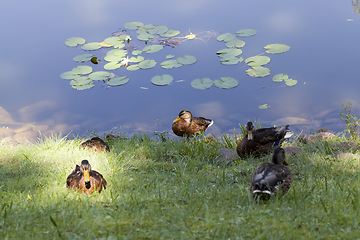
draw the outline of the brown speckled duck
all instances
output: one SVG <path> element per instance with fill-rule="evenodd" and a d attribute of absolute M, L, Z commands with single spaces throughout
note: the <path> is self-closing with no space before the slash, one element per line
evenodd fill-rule
<path fill-rule="evenodd" d="M 182 110 L 179 114 L 177 118 L 173 121 L 172 129 L 175 135 L 182 137 L 185 136 L 190 137 L 200 132 L 202 132 L 206 131 L 208 127 L 209 127 L 213 124 L 213 120 L 204 118 L 205 117 L 192 117 L 192 115 L 190 111 L 186 110 Z"/>
<path fill-rule="evenodd" d="M 257 156 L 261 154 L 268 153 L 273 150 L 274 144 L 280 144 L 287 138 L 291 137 L 294 134 L 288 129 L 289 125 L 282 127 L 277 127 L 263 128 L 255 130 L 252 122 L 248 122 L 246 126 L 247 133 L 238 145 L 236 151 L 240 157 L 244 157 L 250 154 Z"/>
<path fill-rule="evenodd" d="M 109 152 L 110 150 L 110 149 L 107 143 L 102 140 L 102 139 L 98 137 L 94 137 L 92 138 L 82 143 L 81 143 L 80 147 L 84 148 L 85 149 L 89 149 L 93 150 L 97 152 L 105 152 L 103 151 Z"/>
<path fill-rule="evenodd" d="M 103 188 L 106 189 L 107 182 L 99 172 L 92 170 L 91 171 L 91 166 L 88 161 L 89 160 L 83 160 L 80 166 L 76 164 L 75 168 L 72 172 L 67 178 L 66 182 L 67 184 L 67 188 L 70 189 L 78 190 L 87 194 L 90 195 L 95 191 L 101 192 Z"/>
<path fill-rule="evenodd" d="M 257 197 L 260 199 L 266 200 L 270 198 L 271 195 L 276 196 L 280 185 L 281 189 L 281 194 L 284 195 L 289 189 L 293 180 L 292 174 L 290 169 L 282 164 L 285 160 L 285 152 L 282 148 L 278 147 L 274 151 L 271 163 L 263 163 L 258 166 L 255 171 L 251 177 L 250 182 L 250 191 L 255 198 Z"/>

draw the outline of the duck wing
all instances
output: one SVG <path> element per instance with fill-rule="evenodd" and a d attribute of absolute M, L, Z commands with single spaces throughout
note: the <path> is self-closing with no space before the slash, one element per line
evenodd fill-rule
<path fill-rule="evenodd" d="M 75 168 L 74 169 L 70 175 L 68 176 L 66 181 L 67 183 L 67 188 L 75 188 L 79 186 L 79 183 L 82 177 L 82 174 L 80 170 L 80 166 L 76 164 Z"/>
<path fill-rule="evenodd" d="M 290 126 L 288 125 L 287 125 L 283 127 L 278 127 L 264 128 L 258 129 L 253 132 L 253 140 L 261 144 L 266 144 L 270 142 L 273 143 L 280 140 L 284 138 L 285 134 L 289 131 L 288 127 Z"/>
<path fill-rule="evenodd" d="M 106 189 L 107 182 L 106 181 L 103 176 L 99 172 L 92 170 L 90 173 L 90 178 L 94 180 L 93 183 L 94 181 L 95 190 L 100 192 L 101 192 L 103 188 Z"/>

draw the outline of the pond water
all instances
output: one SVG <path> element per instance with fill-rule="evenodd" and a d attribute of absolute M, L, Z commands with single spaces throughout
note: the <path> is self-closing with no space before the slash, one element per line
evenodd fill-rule
<path fill-rule="evenodd" d="M 296 1 L 275 0 L 243 1 L 186 0 L 182 1 L 121 1 L 111 0 L 97 1 L 89 0 L 69 1 L 19 1 L 1 1 L 0 6 L 0 23 L 2 31 L 0 69 L 1 78 L 0 99 L 0 138 L 23 142 L 26 137 L 30 142 L 37 139 L 39 131 L 45 135 L 62 132 L 76 135 L 91 130 L 98 132 L 124 131 L 130 134 L 140 132 L 171 131 L 172 122 L 182 109 L 188 109 L 196 116 L 202 116 L 213 119 L 215 123 L 208 129 L 207 134 L 232 133 L 249 120 L 260 119 L 263 126 L 291 124 L 291 129 L 297 131 L 309 131 L 323 126 L 334 132 L 342 131 L 345 127 L 339 116 L 343 104 L 352 102 L 353 114 L 360 116 L 360 83 L 358 79 L 360 27 L 359 8 L 357 1 L 312 1 L 308 0 Z M 80 65 L 72 60 L 76 55 L 87 53 L 79 48 L 67 47 L 63 42 L 70 37 L 82 37 L 88 42 L 101 42 L 123 27 L 126 22 L 138 21 L 147 24 L 164 25 L 181 32 L 179 36 L 207 31 L 217 34 L 211 39 L 185 41 L 173 48 L 165 47 L 160 52 L 142 56 L 158 61 L 153 69 L 129 71 L 122 67 L 112 72 L 118 75 L 126 75 L 130 80 L 126 85 L 108 88 L 99 82 L 92 88 L 80 91 L 71 87 L 70 80 L 61 79 L 60 74 Z M 220 63 L 216 51 L 226 47 L 224 43 L 216 40 L 217 36 L 246 28 L 255 29 L 258 34 L 242 39 L 246 42 L 241 55 L 244 59 L 261 54 L 271 57 L 271 62 L 266 65 L 271 71 L 270 76 L 258 78 L 247 76 L 246 69 L 251 68 L 244 63 L 228 66 Z M 195 78 L 207 78 L 214 80 L 223 77 L 233 77 L 239 81 L 239 85 L 231 89 L 219 89 L 214 86 L 206 90 L 193 89 L 190 84 Z M 177 56 L 192 55 L 197 57 L 197 63 L 174 69 L 162 69 L 160 64 L 169 53 Z M 171 74 L 175 81 L 169 86 L 154 86 L 150 80 L 154 75 Z M 290 46 L 290 50 L 280 54 L 265 54 L 264 45 L 280 43 Z M 271 80 L 276 73 L 285 73 L 299 82 L 291 87 Z M 102 48 L 93 52 L 101 59 L 109 49 Z M 103 70 L 104 60 L 97 65 L 86 63 L 98 71 Z M 269 109 L 258 109 L 261 104 L 269 104 Z M 137 42 L 140 49 L 146 46 L 143 42 Z"/>

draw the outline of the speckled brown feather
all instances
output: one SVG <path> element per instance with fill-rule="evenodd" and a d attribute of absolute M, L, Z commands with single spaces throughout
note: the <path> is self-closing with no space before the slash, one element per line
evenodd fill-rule
<path fill-rule="evenodd" d="M 197 133 L 206 131 L 208 127 L 212 125 L 213 123 L 212 119 L 207 119 L 203 117 L 192 117 L 191 113 L 186 110 L 184 110 L 179 113 L 180 120 L 177 121 L 173 123 L 172 128 L 173 132 L 178 136 L 182 137 L 186 135 L 189 137 L 194 135 Z M 185 120 L 181 118 L 182 113 L 185 112 L 189 114 L 191 120 L 188 122 Z"/>
<path fill-rule="evenodd" d="M 110 150 L 110 149 L 107 143 L 102 140 L 101 138 L 97 137 L 93 137 L 93 138 L 82 143 L 81 143 L 80 147 L 84 148 L 85 149 L 89 149 L 93 150 L 97 152 L 101 152 L 105 151 L 109 152 Z"/>

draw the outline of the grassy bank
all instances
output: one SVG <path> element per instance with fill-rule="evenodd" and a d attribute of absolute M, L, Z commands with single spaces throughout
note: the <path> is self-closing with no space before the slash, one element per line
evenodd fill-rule
<path fill-rule="evenodd" d="M 344 140 L 344 137 L 302 145 L 304 152 L 298 156 L 289 156 L 291 169 L 294 174 L 294 182 L 288 194 L 283 197 L 273 199 L 267 203 L 256 204 L 249 194 L 249 181 L 251 174 L 259 163 L 270 160 L 270 155 L 257 159 L 236 159 L 230 163 L 224 164 L 217 159 L 217 150 L 224 146 L 215 139 L 210 142 L 202 140 L 169 140 L 161 141 L 151 140 L 147 135 L 139 135 L 128 139 L 122 138 L 109 142 L 111 153 L 95 153 L 79 149 L 80 140 L 69 140 L 57 136 L 33 145 L 14 148 L 0 145 L 0 236 L 4 239 L 201 239 L 356 239 L 360 234 L 359 220 L 360 204 L 359 175 L 359 161 L 357 152 L 356 157 L 340 160 L 334 160 L 327 155 L 337 150 L 331 148 L 332 144 Z M 107 189 L 100 194 L 96 193 L 90 196 L 67 190 L 65 186 L 67 176 L 82 159 L 88 159 L 93 169 L 102 173 L 108 183 Z M 227 146 L 234 146 L 234 141 L 230 139 Z"/>

